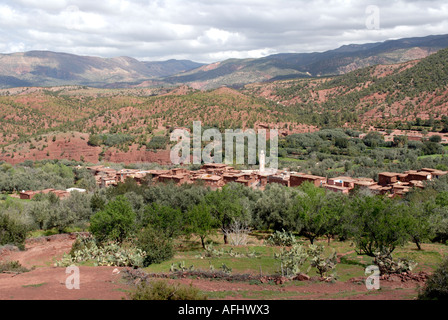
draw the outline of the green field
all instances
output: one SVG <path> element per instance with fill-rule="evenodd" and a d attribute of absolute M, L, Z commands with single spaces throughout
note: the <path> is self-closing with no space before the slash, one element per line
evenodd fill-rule
<path fill-rule="evenodd" d="M 217 270 L 224 264 L 231 269 L 233 274 L 271 275 L 280 274 L 281 270 L 280 261 L 274 258 L 274 253 L 279 253 L 281 247 L 265 246 L 259 236 L 251 236 L 247 246 L 233 247 L 229 245 L 224 245 L 221 238 L 217 237 L 213 237 L 214 249 L 242 253 L 256 252 L 258 256 L 253 258 L 243 257 L 236 258 L 225 254 L 219 257 L 204 257 L 204 250 L 197 241 L 185 240 L 178 243 L 180 246 L 174 258 L 159 264 L 152 265 L 144 269 L 147 273 L 168 273 L 172 264 L 184 263 L 187 268 L 193 266 L 194 270 L 210 270 L 210 264 Z M 314 243 L 324 245 L 325 249 L 324 254 L 329 255 L 334 249 L 337 254 L 344 255 L 340 262 L 336 267 L 336 272 L 338 281 L 346 281 L 352 278 L 365 276 L 365 267 L 373 264 L 373 258 L 366 255 L 358 255 L 351 241 L 343 241 L 334 240 L 328 245 L 326 239 L 321 239 Z M 422 244 L 423 250 L 419 251 L 413 243 L 409 243 L 401 248 L 397 248 L 393 253 L 393 258 L 408 258 L 417 262 L 418 264 L 414 272 L 424 271 L 428 272 L 432 272 L 448 253 L 448 245 L 427 243 Z M 308 274 L 311 276 L 319 276 L 313 267 Z M 302 269 L 306 271 L 309 265 L 307 262 Z M 308 246 L 309 242 L 303 239 L 303 245 Z"/>

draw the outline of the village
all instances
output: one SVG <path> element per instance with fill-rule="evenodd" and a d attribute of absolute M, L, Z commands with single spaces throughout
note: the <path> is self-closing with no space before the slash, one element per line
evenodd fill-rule
<path fill-rule="evenodd" d="M 321 187 L 331 191 L 347 194 L 359 189 L 369 189 L 373 194 L 386 195 L 392 198 L 401 197 L 413 188 L 424 189 L 424 181 L 429 181 L 448 174 L 448 172 L 430 168 L 423 168 L 419 170 L 410 170 L 403 173 L 383 172 L 378 174 L 378 182 L 370 178 L 355 178 L 344 176 L 329 178 L 298 172 L 283 170 L 274 171 L 262 168 L 258 170 L 237 170 L 225 164 L 203 164 L 200 170 L 189 170 L 182 168 L 176 168 L 168 170 L 142 170 L 126 169 L 118 170 L 101 165 L 87 168 L 95 178 L 97 185 L 101 188 L 113 187 L 130 179 L 135 180 L 137 184 L 142 184 L 145 180 L 154 183 L 171 183 L 177 185 L 198 183 L 215 190 L 221 188 L 231 182 L 242 184 L 247 187 L 264 190 L 268 184 L 276 183 L 289 187 L 296 187 L 305 182 L 310 182 L 317 187 Z M 83 193 L 87 190 L 76 188 L 72 188 L 65 190 L 48 189 L 39 191 L 20 191 L 20 199 L 32 200 L 37 194 L 45 194 L 52 193 L 61 198 L 66 198 L 74 191 Z"/>
<path fill-rule="evenodd" d="M 116 185 L 123 182 L 127 179 L 134 179 L 139 185 L 149 178 L 152 183 L 172 183 L 176 185 L 199 183 L 214 190 L 221 188 L 225 185 L 232 182 L 256 189 L 264 190 L 267 184 L 275 183 L 290 187 L 296 187 L 308 181 L 318 187 L 322 187 L 332 191 L 348 194 L 357 189 L 367 189 L 376 194 L 386 195 L 392 198 L 401 197 L 413 188 L 424 188 L 424 181 L 429 181 L 448 174 L 448 171 L 443 171 L 430 168 L 423 168 L 419 170 L 411 170 L 403 173 L 385 172 L 379 173 L 377 183 L 374 179 L 366 178 L 355 178 L 344 176 L 329 178 L 286 170 L 274 171 L 262 168 L 258 170 L 237 170 L 225 164 L 212 164 L 203 164 L 200 170 L 190 170 L 179 168 L 168 170 L 149 170 L 145 171 L 128 169 L 118 170 L 102 166 L 91 167 L 87 168 L 95 177 L 98 186 L 105 188 Z"/>

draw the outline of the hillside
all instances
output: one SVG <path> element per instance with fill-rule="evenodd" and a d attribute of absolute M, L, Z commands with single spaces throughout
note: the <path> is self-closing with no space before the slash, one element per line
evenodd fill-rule
<path fill-rule="evenodd" d="M 268 124 L 279 129 L 284 134 L 314 131 L 315 127 L 301 124 L 289 115 L 278 110 L 276 105 L 257 98 L 248 97 L 235 90 L 224 88 L 206 92 L 185 88 L 177 88 L 171 91 L 150 89 L 97 89 L 81 87 L 60 87 L 51 89 L 35 88 L 28 88 L 0 91 L 0 144 L 2 148 L 0 160 L 12 163 L 19 163 L 29 159 L 37 160 L 58 158 L 91 161 L 106 160 L 116 162 L 169 162 L 169 152 L 165 152 L 169 144 L 169 134 L 172 127 L 190 127 L 194 120 L 201 121 L 203 125 L 221 128 L 252 128 L 264 124 Z"/>
<path fill-rule="evenodd" d="M 339 77 L 320 79 L 279 81 L 270 83 L 247 85 L 241 92 L 275 102 L 284 107 L 281 111 L 300 116 L 303 122 L 321 126 L 348 126 L 367 127 L 371 125 L 384 128 L 389 126 L 407 129 L 418 119 L 423 120 L 441 120 L 448 110 L 448 92 L 447 88 L 448 74 L 448 50 L 444 49 L 424 59 L 393 65 L 379 65 L 360 69 Z"/>
<path fill-rule="evenodd" d="M 116 86 L 126 86 L 130 83 L 138 83 L 150 79 L 164 77 L 193 69 L 203 65 L 189 61 L 183 61 L 171 60 L 163 62 L 143 62 L 127 57 L 120 57 L 108 59 L 96 57 L 79 56 L 70 54 L 44 51 L 33 51 L 31 52 L 0 55 L 0 88 L 9 88 L 23 86 L 48 86 L 71 85 L 83 85 L 103 87 L 112 84 Z"/>
<path fill-rule="evenodd" d="M 319 53 L 298 53 L 280 54 L 258 59 L 233 59 L 209 65 L 178 75 L 166 78 L 165 81 L 174 84 L 184 83 L 199 89 L 212 89 L 223 85 L 239 87 L 249 83 L 296 78 L 305 78 L 341 75 L 365 67 L 381 64 L 395 64 L 424 58 L 448 46 L 448 35 L 432 36 L 418 38 L 412 38 L 360 45 L 351 45 L 343 46 L 337 49 Z"/>

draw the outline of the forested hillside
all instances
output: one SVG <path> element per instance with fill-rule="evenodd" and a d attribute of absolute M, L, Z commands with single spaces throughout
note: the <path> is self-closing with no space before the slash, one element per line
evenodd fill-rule
<path fill-rule="evenodd" d="M 381 127 L 410 129 L 417 119 L 424 120 L 431 120 L 432 125 L 437 125 L 436 120 L 441 120 L 447 112 L 448 93 L 447 89 L 448 73 L 447 69 L 448 61 L 448 50 L 445 49 L 420 61 L 413 61 L 402 64 L 392 65 L 381 65 L 364 68 L 336 78 L 282 81 L 264 84 L 247 85 L 242 92 L 277 102 L 285 108 L 281 111 L 300 116 L 303 122 L 322 126 L 342 126 L 346 125 L 358 127 L 373 125 Z M 444 126 L 439 121 L 438 126 Z"/>

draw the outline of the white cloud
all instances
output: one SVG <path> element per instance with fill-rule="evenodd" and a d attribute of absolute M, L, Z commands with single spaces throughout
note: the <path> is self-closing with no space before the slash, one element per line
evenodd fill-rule
<path fill-rule="evenodd" d="M 157 60 L 174 58 L 208 62 L 230 58 L 252 58 L 280 52 L 308 52 L 330 50 L 344 44 L 383 41 L 388 39 L 446 33 L 448 22 L 448 3 L 444 0 L 395 0 L 356 0 L 278 0 L 274 1 L 260 0 L 114 0 L 102 1 L 80 0 L 4 0 L 0 6 L 0 34 L 2 38 L 0 49 L 4 52 L 10 52 L 42 49 L 86 55 L 99 55 L 107 57 L 127 55 L 140 59 Z M 380 9 L 381 30 L 368 30 L 366 26 L 366 7 L 374 3 Z"/>

